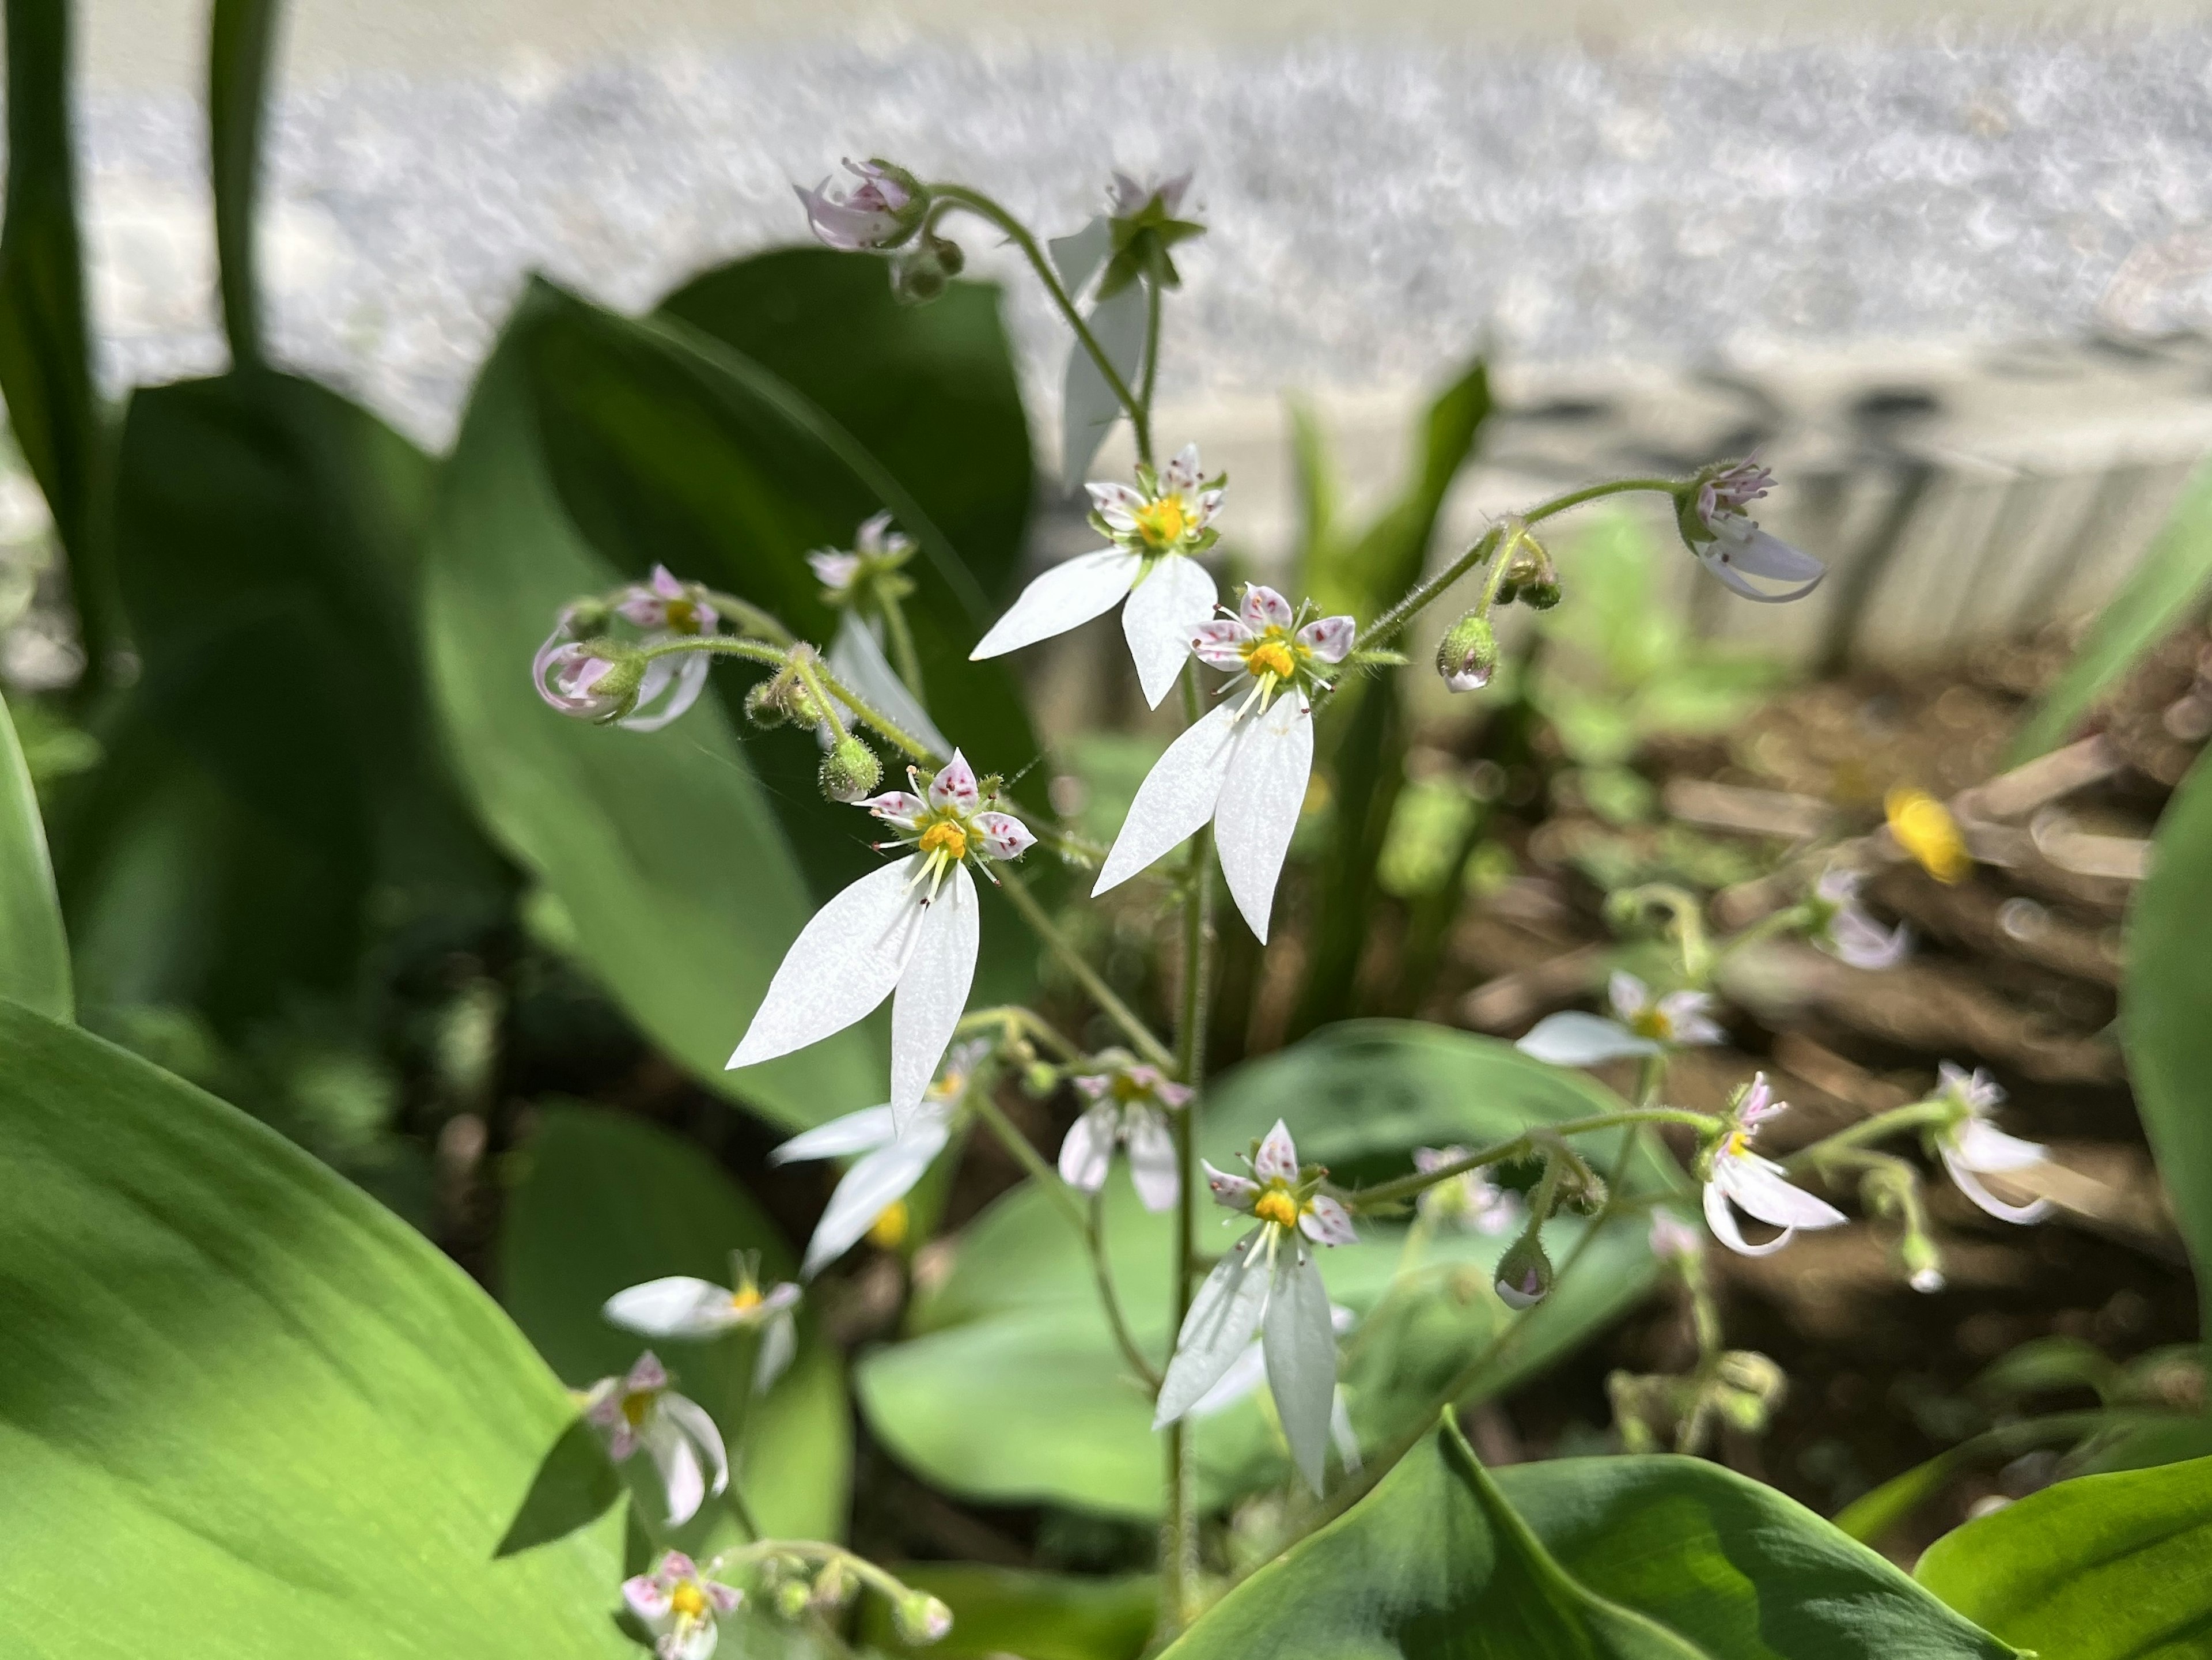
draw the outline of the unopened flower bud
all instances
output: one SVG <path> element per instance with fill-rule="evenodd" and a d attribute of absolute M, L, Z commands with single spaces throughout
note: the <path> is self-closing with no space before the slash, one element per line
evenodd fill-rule
<path fill-rule="evenodd" d="M 1577 1215 L 1595 1215 L 1605 1207 L 1608 1198 L 1608 1187 L 1603 1177 L 1589 1170 L 1571 1168 L 1560 1188 L 1559 1202 L 1560 1207 Z"/>
<path fill-rule="evenodd" d="M 864 740 L 850 733 L 835 742 L 820 765 L 819 780 L 823 794 L 831 800 L 846 803 L 857 802 L 873 794 L 883 775 L 879 759 Z"/>
<path fill-rule="evenodd" d="M 1525 526 L 1516 524 L 1509 545 L 1510 560 L 1503 574 L 1499 599 L 1501 603 L 1516 603 L 1538 610 L 1549 610 L 1560 602 L 1561 590 L 1555 566 L 1549 554 Z"/>
<path fill-rule="evenodd" d="M 900 1640 L 913 1645 L 935 1643 L 951 1632 L 953 1616 L 948 1606 L 937 1597 L 924 1592 L 909 1590 L 894 1602 L 894 1620 Z"/>
<path fill-rule="evenodd" d="M 1780 1367 L 1770 1358 L 1752 1351 L 1729 1351 L 1722 1355 L 1717 1364 L 1710 1401 L 1735 1426 L 1753 1433 L 1763 1430 L 1787 1390 L 1787 1378 Z"/>
<path fill-rule="evenodd" d="M 791 718 L 776 683 L 773 679 L 756 684 L 746 691 L 744 699 L 744 709 L 748 720 L 764 728 L 772 728 L 784 724 Z"/>
<path fill-rule="evenodd" d="M 636 703 L 647 666 L 647 658 L 635 648 L 608 638 L 565 642 L 551 639 L 539 651 L 532 669 L 538 690 L 548 705 L 563 714 L 602 723 L 627 715 Z"/>
<path fill-rule="evenodd" d="M 1942 1290 L 1947 1282 L 1942 1269 L 1941 1254 L 1931 1239 L 1917 1227 L 1909 1227 L 1899 1243 L 1899 1256 L 1911 1290 L 1930 1294 Z"/>
<path fill-rule="evenodd" d="M 854 1595 L 858 1587 L 857 1578 L 843 1558 L 833 1557 L 824 1564 L 814 1580 L 809 1600 L 814 1608 L 826 1612 L 839 1609 Z"/>
<path fill-rule="evenodd" d="M 1497 667 L 1498 652 L 1494 634 L 1487 617 L 1480 610 L 1470 610 L 1454 623 L 1439 645 L 1436 665 L 1449 690 L 1455 693 L 1478 690 L 1488 684 Z"/>
<path fill-rule="evenodd" d="M 1042 1099 L 1052 1094 L 1058 1086 L 1060 1079 L 1059 1069 L 1049 1063 L 1041 1061 L 1032 1061 L 1024 1071 L 1022 1083 L 1024 1092 L 1033 1098 Z"/>
<path fill-rule="evenodd" d="M 775 1607 L 776 1614 L 786 1620 L 795 1621 L 804 1617 L 808 1611 L 812 1599 L 811 1587 L 805 1579 L 784 1580 L 775 1590 Z"/>
<path fill-rule="evenodd" d="M 952 279 L 964 266 L 964 255 L 957 244 L 931 234 L 897 253 L 891 261 L 891 283 L 894 297 L 905 304 L 923 304 L 940 297 Z"/>
<path fill-rule="evenodd" d="M 1502 1301 L 1516 1310 L 1530 1307 L 1548 1294 L 1555 1278 L 1554 1269 L 1534 1229 L 1522 1235 L 1500 1259 L 1493 1286 Z"/>

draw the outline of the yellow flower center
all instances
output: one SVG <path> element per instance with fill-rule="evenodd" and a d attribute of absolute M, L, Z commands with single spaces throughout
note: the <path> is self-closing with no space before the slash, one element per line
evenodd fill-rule
<path fill-rule="evenodd" d="M 685 1581 L 676 1586 L 671 1595 L 671 1606 L 673 1612 L 680 1617 L 697 1621 L 707 1614 L 708 1601 L 703 1590 L 696 1584 Z"/>
<path fill-rule="evenodd" d="M 1741 1129 L 1729 1132 L 1724 1139 L 1722 1148 L 1723 1156 L 1738 1157 L 1747 1156 L 1750 1152 L 1750 1136 Z"/>
<path fill-rule="evenodd" d="M 663 610 L 666 625 L 674 633 L 693 635 L 702 632 L 702 620 L 694 602 L 686 598 L 665 601 Z"/>
<path fill-rule="evenodd" d="M 621 1401 L 621 1411 L 629 1426 L 634 1429 L 640 1426 L 649 1411 L 654 1400 L 654 1391 L 647 1390 L 632 1392 L 625 1395 Z"/>
<path fill-rule="evenodd" d="M 1165 548 L 1180 542 L 1190 529 L 1190 520 L 1180 496 L 1170 496 L 1150 501 L 1133 511 L 1132 516 L 1142 538 L 1152 546 Z"/>
<path fill-rule="evenodd" d="M 1287 681 L 1294 677 L 1296 662 L 1291 646 L 1280 638 L 1267 638 L 1255 643 L 1245 650 L 1244 658 L 1248 672 L 1255 678 L 1270 674 L 1279 681 Z"/>
<path fill-rule="evenodd" d="M 1287 1189 L 1278 1183 L 1270 1185 L 1255 1200 L 1252 1212 L 1257 1219 L 1286 1228 L 1295 1227 L 1298 1220 L 1299 1208 L 1296 1200 Z"/>
<path fill-rule="evenodd" d="M 1657 1042 L 1669 1041 L 1673 1035 L 1672 1023 L 1662 1011 L 1653 1005 L 1638 1011 L 1628 1018 L 1626 1023 L 1631 1031 L 1638 1036 Z"/>
<path fill-rule="evenodd" d="M 1127 1072 L 1115 1074 L 1108 1091 L 1115 1102 L 1124 1105 L 1146 1099 L 1150 1092 L 1146 1085 L 1139 1079 Z"/>
<path fill-rule="evenodd" d="M 942 820 L 929 826 L 920 837 L 918 846 L 924 855 L 941 854 L 955 863 L 965 857 L 968 847 L 967 833 L 961 825 L 950 820 Z"/>
<path fill-rule="evenodd" d="M 1972 862 L 1959 827 L 1943 804 L 1925 792 L 1907 787 L 1891 790 L 1885 800 L 1886 817 L 1892 834 L 1899 845 L 1934 878 L 1947 884 L 1956 884 L 1971 872 Z"/>
<path fill-rule="evenodd" d="M 764 1299 L 757 1286 L 749 1284 L 736 1288 L 729 1299 L 732 1309 L 743 1312 L 758 1307 Z"/>
<path fill-rule="evenodd" d="M 872 1243 L 885 1250 L 896 1250 L 904 1243 L 908 1234 L 910 1219 L 908 1209 L 904 1199 L 894 1201 L 878 1215 L 868 1231 L 868 1237 Z"/>

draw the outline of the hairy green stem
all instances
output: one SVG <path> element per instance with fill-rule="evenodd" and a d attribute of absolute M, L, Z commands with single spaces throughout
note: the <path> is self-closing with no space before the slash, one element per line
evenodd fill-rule
<path fill-rule="evenodd" d="M 718 590 L 708 589 L 705 595 L 708 604 L 720 617 L 726 617 L 738 624 L 741 632 L 788 648 L 799 641 L 774 614 L 742 599 Z"/>
<path fill-rule="evenodd" d="M 844 729 L 829 704 L 829 698 L 843 704 L 854 716 L 916 761 L 929 765 L 944 759 L 925 742 L 906 732 L 832 674 L 811 647 L 781 648 L 731 636 L 713 635 L 667 641 L 641 648 L 647 660 L 699 650 L 781 668 L 791 664 L 823 704 L 823 712 L 834 731 L 842 736 Z M 794 655 L 803 650 L 805 654 L 805 666 L 799 667 Z"/>
<path fill-rule="evenodd" d="M 1818 1169 L 1825 1159 L 1881 1139 L 1895 1132 L 1943 1125 L 1960 1116 L 1960 1108 L 1947 1100 L 1923 1101 L 1877 1113 L 1800 1150 L 1781 1161 L 1786 1171 L 1795 1172 Z"/>
<path fill-rule="evenodd" d="M 1342 1201 L 1353 1211 L 1367 1211 L 1397 1204 L 1442 1183 L 1488 1165 L 1522 1157 L 1535 1150 L 1541 1141 L 1620 1126 L 1679 1123 L 1710 1132 L 1719 1122 L 1711 1115 L 1683 1109 L 1647 1108 L 1629 1109 L 1539 1127 L 1431 1171 L 1420 1172 L 1341 1195 Z"/>
<path fill-rule="evenodd" d="M 1115 992 L 1053 921 L 1017 874 L 1008 870 L 999 877 L 999 886 L 1033 931 L 1106 1017 L 1124 1034 L 1144 1059 L 1165 1070 L 1176 1067 L 1173 1055 Z"/>
<path fill-rule="evenodd" d="M 892 660 L 902 682 L 919 702 L 925 695 L 918 650 L 902 604 L 895 598 L 887 598 L 882 606 Z"/>

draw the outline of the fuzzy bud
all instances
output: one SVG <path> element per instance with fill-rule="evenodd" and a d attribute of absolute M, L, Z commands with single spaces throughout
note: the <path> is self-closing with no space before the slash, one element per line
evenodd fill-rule
<path fill-rule="evenodd" d="M 1559 1189 L 1559 1207 L 1569 1213 L 1586 1216 L 1594 1215 L 1602 1210 L 1608 1200 L 1609 1189 L 1603 1177 L 1586 1168 L 1571 1168 Z"/>
<path fill-rule="evenodd" d="M 956 243 L 930 234 L 893 257 L 890 271 L 893 297 L 905 304 L 925 304 L 941 296 L 952 278 L 964 268 L 964 254 Z"/>
<path fill-rule="evenodd" d="M 1753 1433 L 1763 1431 L 1787 1391 L 1787 1377 L 1779 1366 L 1768 1357 L 1753 1351 L 1728 1351 L 1718 1359 L 1710 1402 L 1735 1427 Z"/>
<path fill-rule="evenodd" d="M 834 1557 L 825 1563 L 813 1581 L 809 1599 L 811 1608 L 828 1613 L 841 1608 L 857 1590 L 859 1582 L 843 1557 Z"/>
<path fill-rule="evenodd" d="M 1497 667 L 1498 652 L 1494 634 L 1487 617 L 1480 609 L 1468 611 L 1449 629 L 1438 648 L 1436 665 L 1449 690 L 1455 693 L 1476 690 L 1488 684 Z"/>
<path fill-rule="evenodd" d="M 750 721 L 763 728 L 773 728 L 785 724 L 790 718 L 776 682 L 769 680 L 760 682 L 749 688 L 744 696 L 744 712 Z"/>
<path fill-rule="evenodd" d="M 935 1643 L 950 1633 L 953 1622 L 951 1608 L 939 1598 L 922 1591 L 910 1590 L 896 1599 L 893 1605 L 894 1620 L 899 1639 L 912 1645 Z"/>
<path fill-rule="evenodd" d="M 1555 1280 L 1555 1271 L 1534 1229 L 1522 1234 L 1500 1259 L 1493 1285 L 1498 1295 L 1510 1307 L 1517 1310 L 1530 1307 L 1548 1294 Z"/>
<path fill-rule="evenodd" d="M 811 1588 L 804 1578 L 795 1578 L 783 1581 L 776 1586 L 774 1596 L 774 1604 L 776 1614 L 787 1621 L 795 1621 L 804 1617 L 808 1611 L 812 1600 Z"/>
<path fill-rule="evenodd" d="M 823 792 L 830 800 L 845 803 L 857 802 L 873 794 L 882 777 L 882 764 L 873 751 L 859 737 L 849 734 L 836 741 L 822 763 L 818 776 Z"/>
<path fill-rule="evenodd" d="M 1036 1099 L 1048 1098 L 1057 1088 L 1060 1081 L 1060 1069 L 1049 1063 L 1041 1061 L 1034 1061 L 1026 1067 L 1022 1076 L 1022 1085 L 1024 1093 Z"/>

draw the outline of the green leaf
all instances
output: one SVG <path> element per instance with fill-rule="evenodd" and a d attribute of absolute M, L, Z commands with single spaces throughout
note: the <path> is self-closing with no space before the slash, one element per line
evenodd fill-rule
<path fill-rule="evenodd" d="M 580 957 L 657 1043 L 713 1088 L 795 1128 L 881 1100 L 886 1061 L 871 1028 L 859 1028 L 738 1077 L 722 1070 L 778 962 L 813 909 L 813 898 L 748 755 L 775 745 L 813 748 L 810 736 L 781 732 L 742 749 L 720 703 L 708 699 L 672 727 L 650 734 L 599 728 L 553 714 L 531 690 L 528 665 L 562 604 L 613 586 L 618 575 L 595 555 L 564 513 L 538 434 L 530 361 L 539 333 L 572 319 L 580 304 L 540 285 L 525 301 L 479 381 L 445 473 L 428 539 L 427 628 L 435 693 L 465 781 L 493 833 L 562 903 L 575 928 Z M 840 834 L 860 842 L 865 824 L 847 823 Z"/>
<path fill-rule="evenodd" d="M 146 1653 L 149 1632 L 167 1660 L 289 1660 L 304 1651 L 373 1660 L 441 1660 L 462 1653 L 622 1657 L 631 1652 L 611 1624 L 621 1570 L 617 1536 L 604 1529 L 498 1562 L 492 1555 L 541 1461 L 574 1418 L 573 1403 L 488 1297 L 414 1231 L 281 1138 L 211 1098 L 76 1029 L 0 1004 L 0 1187 L 37 1201 L 0 1206 L 0 1326 L 8 1332 L 9 1365 L 0 1371 L 0 1475 L 10 1499 L 0 1580 L 12 1649 L 52 1660 L 118 1660 Z"/>
<path fill-rule="evenodd" d="M 915 1565 L 897 1569 L 903 1583 L 942 1599 L 953 1612 L 953 1628 L 947 1637 L 923 1648 L 898 1642 L 881 1602 L 871 1598 L 862 1608 L 866 1637 L 889 1653 L 937 1656 L 950 1660 L 1018 1653 L 1024 1660 L 1137 1660 L 1149 1644 L 1156 1620 L 1158 1580 L 1150 1573 L 1095 1578 L 965 1563 Z"/>
<path fill-rule="evenodd" d="M 2009 1642 L 2052 1660 L 2183 1660 L 2212 1652 L 2212 1578 L 2204 1569 L 2212 1554 L 2212 1458 L 2065 1481 L 1958 1529 L 1930 1546 L 1916 1571 L 1922 1583 L 1958 1610 Z"/>
<path fill-rule="evenodd" d="M 1348 1660 L 1402 1655 L 1407 1660 L 1994 1660 L 2009 1652 L 1920 1591 L 1899 1571 L 1779 1494 L 1706 1463 L 1668 1456 L 1568 1460 L 1486 1472 L 1447 1422 L 1346 1515 L 1250 1576 L 1166 1652 L 1176 1660 L 1266 1655 L 1272 1660 Z"/>
<path fill-rule="evenodd" d="M 11 717 L 0 702 L 0 995 L 59 1021 L 74 1017 L 71 965 L 38 802 Z"/>
<path fill-rule="evenodd" d="M 842 1535 L 852 1453 L 842 1371 L 833 1353 L 804 1338 L 795 1365 L 763 1400 L 743 1408 L 750 1377 L 750 1345 L 732 1340 L 708 1345 L 645 1341 L 601 1319 L 599 1307 L 617 1290 L 668 1274 L 686 1274 L 728 1285 L 732 1252 L 759 1251 L 763 1281 L 790 1278 L 795 1265 L 787 1243 L 752 1200 L 696 1146 L 641 1121 L 592 1108 L 548 1108 L 520 1154 L 503 1213 L 498 1257 L 503 1303 L 556 1372 L 574 1388 L 626 1370 L 643 1347 L 653 1347 L 686 1392 L 711 1411 L 729 1432 L 742 1417 L 744 1433 L 733 1474 L 756 1517 L 772 1535 L 833 1540 Z"/>
<path fill-rule="evenodd" d="M 2121 1027 L 2139 1112 L 2197 1274 L 2200 1302 L 2212 1330 L 2212 1115 L 2204 1110 L 2206 1081 L 2212 1079 L 2212 954 L 2204 950 L 2200 921 L 2212 912 L 2212 763 L 2198 762 L 2169 802 L 2154 837 L 2150 874 L 2139 890 L 2130 921 L 2126 973 L 2121 993 Z"/>
<path fill-rule="evenodd" d="M 262 350 L 254 240 L 259 179 L 259 152 L 270 59 L 281 9 L 276 0 L 216 0 L 212 11 L 209 59 L 210 140 L 218 267 L 225 329 L 234 364 L 241 368 L 259 362 Z"/>
<path fill-rule="evenodd" d="M 960 1237 L 949 1277 L 915 1307 L 907 1341 L 870 1352 L 856 1367 L 855 1383 L 874 1432 L 904 1461 L 949 1490 L 992 1502 L 1053 1501 L 1145 1519 L 1158 1514 L 1160 1451 L 1146 1395 L 1125 1375 L 1092 1291 L 1086 1258 L 1048 1196 L 1027 1183 L 999 1201 Z M 1328 1163 L 1337 1179 L 1358 1182 L 1404 1172 L 1413 1146 L 1503 1140 L 1532 1122 L 1585 1116 L 1618 1104 L 1579 1075 L 1542 1066 L 1499 1042 L 1407 1023 L 1370 1022 L 1341 1026 L 1226 1075 L 1206 1098 L 1201 1137 L 1206 1157 L 1224 1168 L 1284 1116 L 1304 1158 Z M 1428 1419 L 1435 1395 L 1504 1329 L 1510 1316 L 1486 1286 L 1505 1238 L 1453 1234 L 1432 1247 L 1417 1294 L 1383 1301 L 1400 1266 L 1403 1225 L 1362 1220 L 1363 1243 L 1317 1253 L 1333 1298 L 1363 1313 L 1386 1308 L 1343 1371 L 1353 1420 L 1370 1446 L 1412 1432 Z M 1547 1366 L 1641 1297 L 1652 1272 L 1642 1221 L 1611 1225 L 1553 1298 L 1530 1313 L 1473 1392 L 1485 1397 Z M 1137 1341 L 1157 1359 L 1168 1347 L 1166 1290 L 1172 1246 L 1169 1218 L 1145 1212 L 1118 1171 L 1107 1189 L 1104 1225 L 1115 1281 Z M 1212 1505 L 1289 1475 L 1267 1407 L 1256 1398 L 1194 1426 L 1203 1496 Z M 1227 1212 L 1201 1211 L 1200 1249 L 1218 1253 L 1237 1237 Z M 1609 1165 L 1620 1143 L 1618 1134 L 1591 1143 L 1591 1155 Z M 1581 1225 L 1563 1219 L 1553 1233 L 1554 1249 L 1569 1249 Z M 1656 1180 L 1656 1164 L 1644 1163 L 1636 1183 Z"/>
<path fill-rule="evenodd" d="M 2203 605 L 2208 584 L 2212 584 L 2212 466 L 2193 476 L 2152 545 L 2103 610 L 2064 672 L 2043 697 L 2006 751 L 2004 766 L 2016 767 L 2066 742 L 2099 700 L 2128 673 L 2139 659 Z"/>

